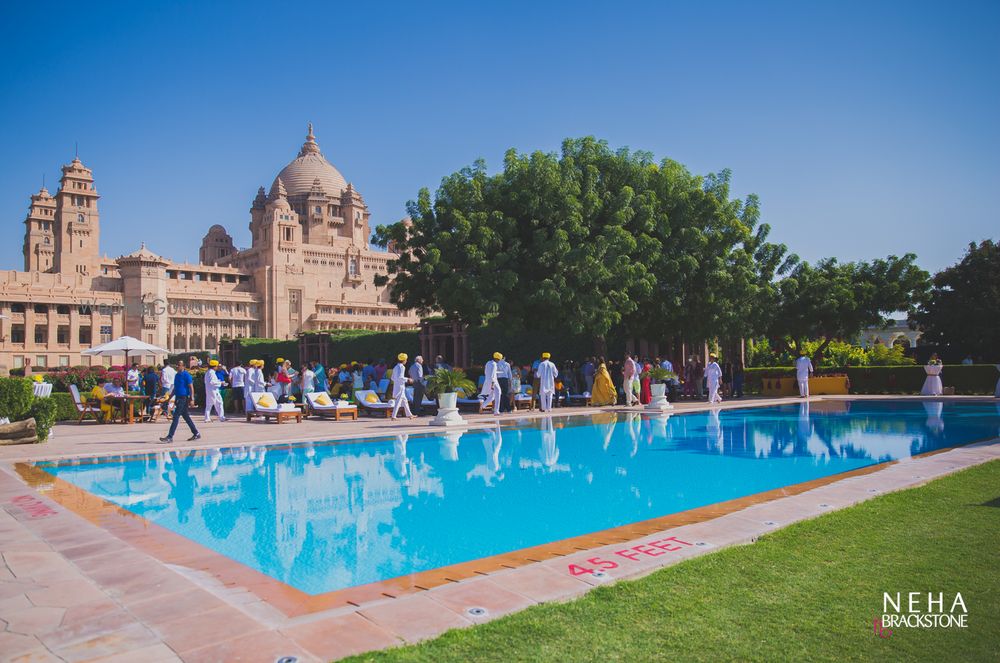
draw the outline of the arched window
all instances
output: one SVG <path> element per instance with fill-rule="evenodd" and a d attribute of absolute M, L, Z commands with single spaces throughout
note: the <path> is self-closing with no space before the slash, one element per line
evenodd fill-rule
<path fill-rule="evenodd" d="M 78 222 L 82 222 L 81 223 L 85 222 L 85 215 L 83 214 L 78 214 Z"/>

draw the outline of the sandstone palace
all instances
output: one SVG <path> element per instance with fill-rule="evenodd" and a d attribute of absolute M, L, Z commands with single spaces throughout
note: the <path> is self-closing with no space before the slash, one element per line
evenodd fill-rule
<path fill-rule="evenodd" d="M 77 158 L 62 168 L 59 190 L 52 194 L 44 188 L 31 197 L 24 238 L 24 271 L 5 271 L 0 278 L 0 366 L 10 368 L 67 366 L 92 363 L 79 351 L 126 334 L 175 352 L 217 350 L 219 339 L 247 337 L 289 338 L 307 330 L 356 329 L 391 331 L 417 328 L 417 315 L 397 309 L 389 300 L 387 289 L 374 286 L 373 275 L 386 272 L 386 263 L 394 254 L 371 250 L 369 211 L 361 195 L 322 154 L 311 127 L 297 157 L 280 171 L 267 192 L 261 186 L 250 208 L 251 248 L 238 250 L 224 227 L 214 224 L 202 240 L 198 264 L 175 263 L 143 247 L 115 259 L 100 256 L 99 196 L 92 171 Z"/>

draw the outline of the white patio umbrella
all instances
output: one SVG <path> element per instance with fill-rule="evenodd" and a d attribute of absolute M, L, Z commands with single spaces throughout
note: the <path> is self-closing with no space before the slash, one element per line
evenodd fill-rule
<path fill-rule="evenodd" d="M 82 355 L 95 356 L 105 356 L 124 355 L 126 366 L 128 363 L 129 354 L 133 353 L 160 354 L 169 354 L 168 350 L 141 341 L 133 337 L 127 336 L 123 336 L 114 340 L 88 349 L 81 352 Z"/>

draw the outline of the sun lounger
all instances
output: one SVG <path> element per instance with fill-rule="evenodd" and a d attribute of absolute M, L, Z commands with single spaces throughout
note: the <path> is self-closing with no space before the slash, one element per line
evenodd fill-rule
<path fill-rule="evenodd" d="M 337 421 L 345 417 L 354 420 L 358 419 L 358 408 L 357 406 L 338 399 L 331 399 L 327 396 L 329 403 L 325 405 L 317 400 L 326 392 L 313 392 L 305 394 L 306 400 L 310 413 L 323 417 L 331 417 Z"/>
<path fill-rule="evenodd" d="M 514 406 L 515 410 L 520 409 L 528 409 L 532 406 L 533 400 L 532 388 L 531 385 L 523 384 L 520 391 L 514 395 Z"/>
<path fill-rule="evenodd" d="M 371 390 L 359 390 L 354 393 L 360 410 L 373 415 L 377 413 L 381 414 L 386 417 L 391 416 L 392 404 L 381 401 L 375 391 Z"/>
<path fill-rule="evenodd" d="M 301 423 L 302 419 L 302 410 L 295 406 L 290 404 L 278 404 L 272 393 L 264 392 L 252 392 L 251 397 L 254 404 L 254 409 L 246 413 L 247 421 L 251 421 L 252 417 L 263 417 L 267 422 L 273 416 L 278 424 L 294 419 L 297 423 Z M 259 402 L 266 396 L 270 396 L 273 402 L 273 406 Z"/>
<path fill-rule="evenodd" d="M 590 392 L 585 392 L 581 394 L 571 394 L 567 397 L 570 405 L 584 406 L 588 406 L 592 405 Z"/>
<path fill-rule="evenodd" d="M 437 407 L 437 401 L 433 399 L 429 399 L 425 394 L 423 398 L 421 404 L 423 408 L 432 408 Z M 412 405 L 414 401 L 414 387 L 406 387 L 405 391 L 407 399 Z"/>

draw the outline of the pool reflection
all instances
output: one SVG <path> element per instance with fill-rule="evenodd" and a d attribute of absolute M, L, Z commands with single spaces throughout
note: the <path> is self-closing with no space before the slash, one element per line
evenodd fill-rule
<path fill-rule="evenodd" d="M 320 593 L 505 552 L 659 516 L 996 435 L 1000 418 L 993 404 L 922 402 L 818 402 L 786 406 L 652 416 L 631 412 L 522 420 L 519 424 L 437 436 L 402 434 L 360 444 L 307 443 L 290 447 L 241 446 L 197 452 L 162 452 L 134 459 L 93 464 L 66 462 L 46 470 L 120 506 L 304 591 Z"/>

